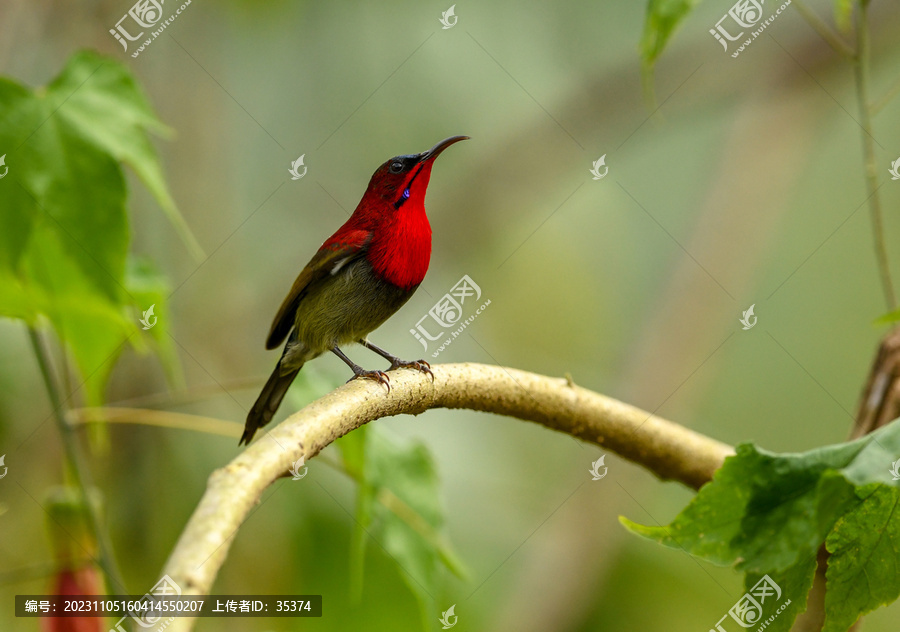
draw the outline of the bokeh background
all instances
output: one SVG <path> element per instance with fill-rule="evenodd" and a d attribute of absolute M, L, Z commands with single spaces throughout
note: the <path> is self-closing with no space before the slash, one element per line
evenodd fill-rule
<path fill-rule="evenodd" d="M 442 30 L 439 18 L 451 2 L 193 2 L 138 58 L 129 57 L 109 33 L 129 3 L 5 0 L 0 6 L 0 73 L 33 86 L 47 84 L 74 51 L 90 47 L 120 60 L 134 72 L 173 138 L 156 142 L 174 197 L 209 257 L 198 266 L 138 179 L 130 179 L 133 251 L 157 262 L 173 290 L 167 315 L 188 395 L 173 397 L 157 357 L 128 350 L 115 368 L 106 398 L 241 422 L 278 355 L 262 347 L 271 318 L 300 267 L 353 209 L 375 167 L 395 154 L 421 152 L 448 135 L 471 135 L 437 160 L 427 199 L 434 237 L 431 269 L 419 293 L 371 339 L 404 357 L 422 355 L 409 330 L 463 274 L 476 281 L 492 304 L 438 360 L 496 363 L 573 380 L 729 443 L 752 441 L 771 450 L 797 451 L 844 440 L 882 329 L 872 324 L 885 310 L 873 253 L 852 71 L 792 8 L 735 60 L 707 33 L 731 5 L 707 0 L 687 19 L 660 60 L 654 78 L 656 105 L 643 95 L 638 49 L 646 3 L 511 1 L 456 4 L 457 26 Z M 432 619 L 455 603 L 459 630 L 708 630 L 743 593 L 740 575 L 630 536 L 617 522 L 620 514 L 642 523 L 667 523 L 692 494 L 608 453 L 608 477 L 593 483 L 587 470 L 603 451 L 531 424 L 473 412 L 436 410 L 421 416 L 380 420 L 378 429 L 425 442 L 437 460 L 449 537 L 471 572 L 467 582 L 446 573 Z M 399 569 L 376 543 L 369 543 L 363 599 L 351 600 L 347 569 L 355 487 L 344 475 L 314 460 L 303 483 L 277 482 L 241 530 L 215 586 L 215 593 L 324 594 L 322 619 L 200 620 L 197 630 L 419 630 L 419 608 Z M 125 578 L 135 593 L 152 586 L 212 471 L 239 453 L 234 439 L 194 432 L 117 424 L 91 462 Z M 11 595 L 46 591 L 51 578 L 40 570 L 51 558 L 40 497 L 62 478 L 62 449 L 22 324 L 4 319 L 0 324 L 0 447 L 16 479 L 0 481 L 0 628 L 37 631 L 38 621 L 13 618 Z M 900 153 L 900 98 L 874 118 L 888 245 L 900 277 L 900 183 L 890 182 L 886 169 Z M 882 94 L 900 74 L 900 4 L 874 1 L 872 95 Z M 312 363 L 280 416 L 345 381 L 348 370 L 333 356 Z M 867 617 L 870 632 L 896 630 L 897 604 Z M 287 167 L 302 153 L 309 173 L 291 182 Z M 753 303 L 759 324 L 745 332 L 737 319 Z M 590 164 L 605 153 L 609 175 L 592 181 Z M 349 354 L 365 366 L 378 366 L 378 357 L 356 347 Z M 830 21 L 831 1 L 817 0 L 810 5 Z"/>

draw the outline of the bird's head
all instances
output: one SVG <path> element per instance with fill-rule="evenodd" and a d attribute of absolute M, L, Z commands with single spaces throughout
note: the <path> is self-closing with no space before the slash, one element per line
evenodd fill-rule
<path fill-rule="evenodd" d="M 449 146 L 459 141 L 468 139 L 468 136 L 455 136 L 443 140 L 427 151 L 417 154 L 396 156 L 383 163 L 373 174 L 363 200 L 369 208 L 374 205 L 391 210 L 398 210 L 407 205 L 414 207 L 422 207 L 434 160 Z"/>

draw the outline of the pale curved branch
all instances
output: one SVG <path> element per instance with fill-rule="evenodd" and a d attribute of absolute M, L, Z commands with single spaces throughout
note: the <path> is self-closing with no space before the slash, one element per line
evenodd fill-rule
<path fill-rule="evenodd" d="M 337 438 L 373 420 L 400 414 L 419 414 L 433 408 L 462 408 L 499 414 L 534 422 L 609 449 L 655 473 L 659 478 L 676 480 L 696 489 L 708 481 L 734 449 L 727 445 L 619 401 L 574 385 L 571 381 L 495 366 L 465 363 L 433 366 L 434 381 L 416 371 L 402 370 L 390 372 L 392 389 L 389 395 L 382 386 L 363 380 L 354 381 L 328 394 L 294 414 L 210 476 L 206 492 L 191 517 L 163 571 L 178 583 L 185 595 L 207 595 L 240 526 L 270 484 L 284 475 L 301 455 L 308 461 Z M 178 617 L 167 630 L 190 630 L 194 621 Z"/>

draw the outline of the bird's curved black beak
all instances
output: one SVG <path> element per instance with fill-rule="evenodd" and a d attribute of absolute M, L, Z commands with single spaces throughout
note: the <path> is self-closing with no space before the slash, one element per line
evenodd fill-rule
<path fill-rule="evenodd" d="M 420 163 L 429 161 L 434 159 L 449 146 L 460 141 L 469 139 L 471 137 L 465 136 L 454 136 L 441 141 L 427 151 L 419 154 L 419 161 Z"/>

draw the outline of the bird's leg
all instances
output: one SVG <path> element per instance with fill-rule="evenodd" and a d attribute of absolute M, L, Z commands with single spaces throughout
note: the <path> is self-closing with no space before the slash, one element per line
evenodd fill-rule
<path fill-rule="evenodd" d="M 424 360 L 412 361 L 406 361 L 395 356 L 364 339 L 358 341 L 365 347 L 380 355 L 391 363 L 389 370 L 393 370 L 399 368 L 412 368 L 429 375 L 434 381 L 434 376 L 430 368 L 430 364 Z"/>
<path fill-rule="evenodd" d="M 362 368 L 351 360 L 336 346 L 330 350 L 350 367 L 354 375 L 348 382 L 358 378 L 370 379 L 386 386 L 389 393 L 391 389 L 390 382 L 390 378 L 385 372 L 378 370 L 369 371 Z"/>

